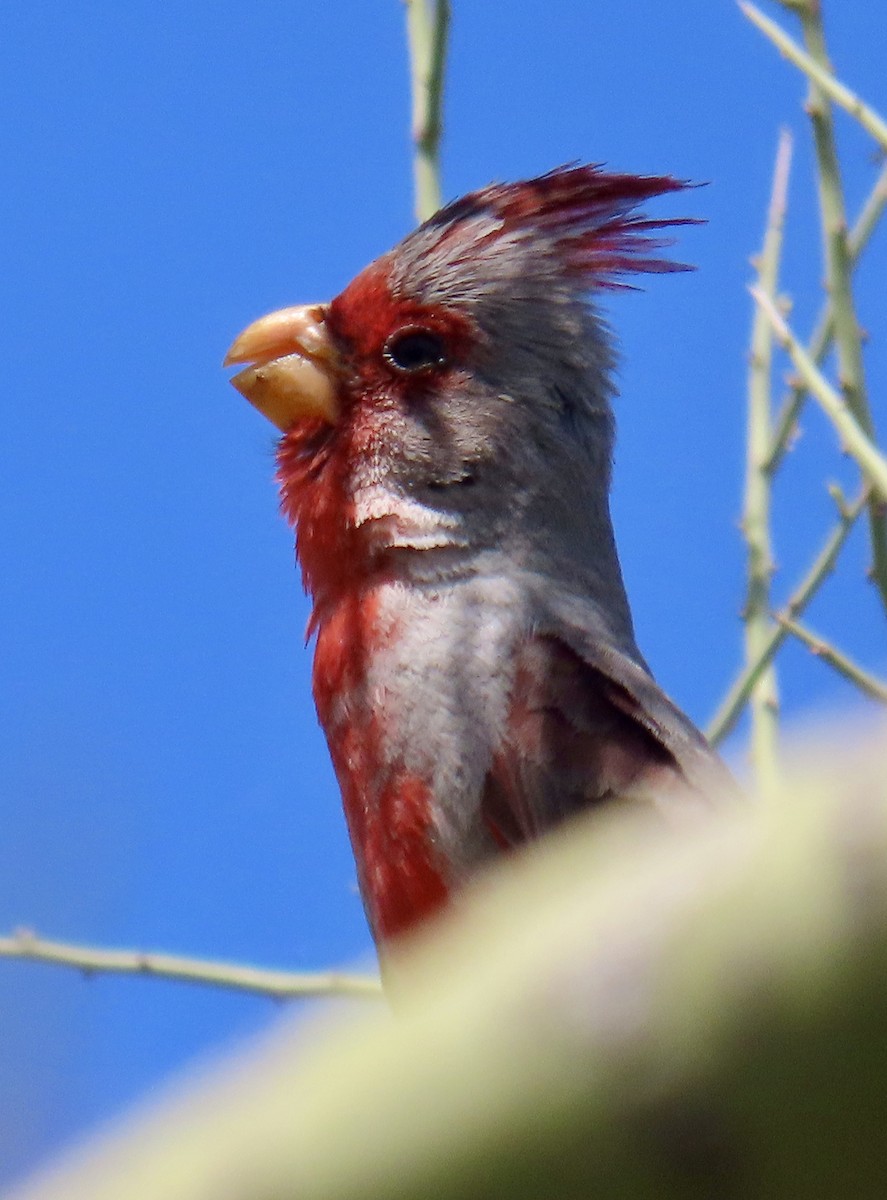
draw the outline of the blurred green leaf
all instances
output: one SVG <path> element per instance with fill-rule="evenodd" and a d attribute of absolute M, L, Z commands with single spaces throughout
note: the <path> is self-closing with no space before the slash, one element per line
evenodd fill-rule
<path fill-rule="evenodd" d="M 720 813 L 667 833 L 639 819 L 587 818 L 491 873 L 460 902 L 458 910 L 387 966 L 396 1011 L 277 1031 L 264 1045 L 185 1084 L 163 1104 L 121 1126 L 18 1193 L 15 1200 L 333 1200 L 630 1197 L 883 1197 L 887 1192 L 884 1081 L 887 1076 L 887 789 L 884 741 L 850 751 L 846 736 L 793 778 L 773 803 Z"/>

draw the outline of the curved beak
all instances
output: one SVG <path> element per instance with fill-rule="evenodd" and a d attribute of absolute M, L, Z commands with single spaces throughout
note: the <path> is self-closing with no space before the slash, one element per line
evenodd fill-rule
<path fill-rule="evenodd" d="M 326 309 L 325 305 L 307 305 L 286 308 L 264 316 L 250 325 L 234 340 L 224 360 L 224 366 L 243 363 L 253 364 L 231 378 L 232 385 L 280 430 L 286 433 L 298 420 L 314 417 L 334 424 L 339 414 L 338 384 L 341 373 L 339 357 L 325 324 Z"/>

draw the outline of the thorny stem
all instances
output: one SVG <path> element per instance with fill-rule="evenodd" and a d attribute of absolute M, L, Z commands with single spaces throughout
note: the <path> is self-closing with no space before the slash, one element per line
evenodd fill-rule
<path fill-rule="evenodd" d="M 852 504 L 839 504 L 839 521 L 828 537 L 809 570 L 776 618 L 777 622 L 781 616 L 793 621 L 800 616 L 825 578 L 833 569 L 839 553 L 860 513 L 868 501 L 870 489 L 866 486 Z M 718 709 L 707 730 L 707 736 L 714 745 L 724 739 L 734 726 L 755 684 L 789 634 L 788 630 L 778 624 L 772 628 L 755 661 L 746 663 Z"/>
<path fill-rule="evenodd" d="M 748 586 L 744 613 L 746 657 L 748 662 L 756 661 L 771 632 L 770 589 L 774 568 L 770 525 L 771 477 L 765 466 L 771 438 L 773 329 L 763 313 L 756 308 L 753 321 L 748 386 L 748 418 L 745 500 L 742 527 L 748 548 Z M 778 784 L 778 725 L 779 699 L 775 664 L 771 661 L 761 672 L 750 692 L 751 727 L 751 759 L 761 791 L 769 795 Z M 792 150 L 792 136 L 784 129 L 779 137 L 767 223 L 762 250 L 757 264 L 759 288 L 769 296 L 776 295 Z"/>
<path fill-rule="evenodd" d="M 810 649 L 811 653 L 829 665 L 871 698 L 887 705 L 887 683 L 882 682 L 866 671 L 835 647 L 799 623 L 782 616 L 776 616 L 782 626 Z"/>
<path fill-rule="evenodd" d="M 440 147 L 442 132 L 442 111 L 450 11 L 450 0 L 405 0 L 411 71 L 412 107 L 412 133 L 414 148 L 415 211 L 419 222 L 426 220 L 441 207 Z"/>
<path fill-rule="evenodd" d="M 767 471 L 772 475 L 776 472 L 788 447 L 807 392 L 802 380 L 794 379 L 776 417 L 771 445 L 765 465 Z M 870 194 L 848 238 L 848 251 L 851 267 L 855 268 L 887 204 L 887 168 L 885 166 Z M 832 304 L 829 299 L 823 307 L 808 345 L 808 354 L 817 365 L 822 361 L 832 344 L 834 329 Z"/>
<path fill-rule="evenodd" d="M 887 123 L 833 76 L 828 57 L 819 0 L 781 0 L 784 6 L 798 13 L 802 26 L 806 53 L 776 24 L 748 2 L 740 6 L 748 18 L 771 39 L 781 52 L 807 75 L 810 82 L 807 105 L 812 124 L 817 161 L 822 230 L 826 264 L 826 288 L 831 299 L 840 386 L 848 408 L 868 439 L 875 441 L 875 431 L 866 390 L 861 331 L 856 315 L 851 283 L 852 263 L 849 251 L 844 194 L 829 97 L 844 108 L 887 149 Z M 883 605 L 887 609 L 887 506 L 882 495 L 872 497 L 869 512 L 872 571 Z"/>
<path fill-rule="evenodd" d="M 861 470 L 871 483 L 875 504 L 883 508 L 887 503 L 887 460 L 871 440 L 852 411 L 849 402 L 832 387 L 810 358 L 805 349 L 795 337 L 769 297 L 756 288 L 750 288 L 751 292 L 772 326 L 776 338 L 788 354 L 811 394 L 819 403 L 839 434 L 846 450 L 856 461 Z"/>
<path fill-rule="evenodd" d="M 379 998 L 382 987 L 377 978 L 341 972 L 289 972 L 160 953 L 156 954 L 137 951 L 100 949 L 44 939 L 27 930 L 21 930 L 0 938 L 0 957 L 49 963 L 73 968 L 88 976 L 99 973 L 127 974 L 224 988 L 256 994 L 278 1000 L 326 996 Z"/>
<path fill-rule="evenodd" d="M 875 109 L 865 103 L 849 88 L 836 79 L 830 68 L 825 47 L 820 3 L 816 0 L 811 2 L 791 3 L 787 0 L 779 0 L 782 6 L 798 12 L 804 27 L 807 53 L 775 22 L 768 18 L 754 4 L 740 1 L 739 7 L 752 23 L 764 33 L 784 56 L 804 73 L 815 86 L 859 123 L 883 148 L 887 151 L 887 123 Z M 817 32 L 812 39 L 808 39 L 808 30 Z"/>

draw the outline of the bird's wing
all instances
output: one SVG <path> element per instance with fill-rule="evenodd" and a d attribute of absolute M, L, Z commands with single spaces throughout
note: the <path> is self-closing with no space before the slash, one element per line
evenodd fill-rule
<path fill-rule="evenodd" d="M 482 804 L 484 820 L 503 847 L 532 839 L 576 811 L 613 802 L 645 804 L 674 819 L 706 807 L 736 787 L 727 771 L 695 727 L 661 690 L 646 670 L 610 641 L 570 622 L 556 621 L 557 632 L 540 627 L 519 648 L 506 731 L 487 776 Z"/>

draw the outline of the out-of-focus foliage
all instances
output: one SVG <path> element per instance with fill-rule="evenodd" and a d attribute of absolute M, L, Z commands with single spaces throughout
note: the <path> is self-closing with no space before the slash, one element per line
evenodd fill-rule
<path fill-rule="evenodd" d="M 883 1082 L 887 1075 L 887 790 L 884 738 L 848 750 L 846 737 L 796 772 L 768 804 L 729 807 L 697 824 L 667 833 L 637 820 L 587 818 L 527 856 L 514 858 L 467 896 L 460 910 L 388 967 L 397 1016 L 382 1012 L 340 1026 L 281 1030 L 258 1050 L 212 1071 L 19 1193 L 15 1200 L 396 1200 L 426 1196 L 440 1198 L 735 1197 L 882 1197 L 887 1191 Z"/>

